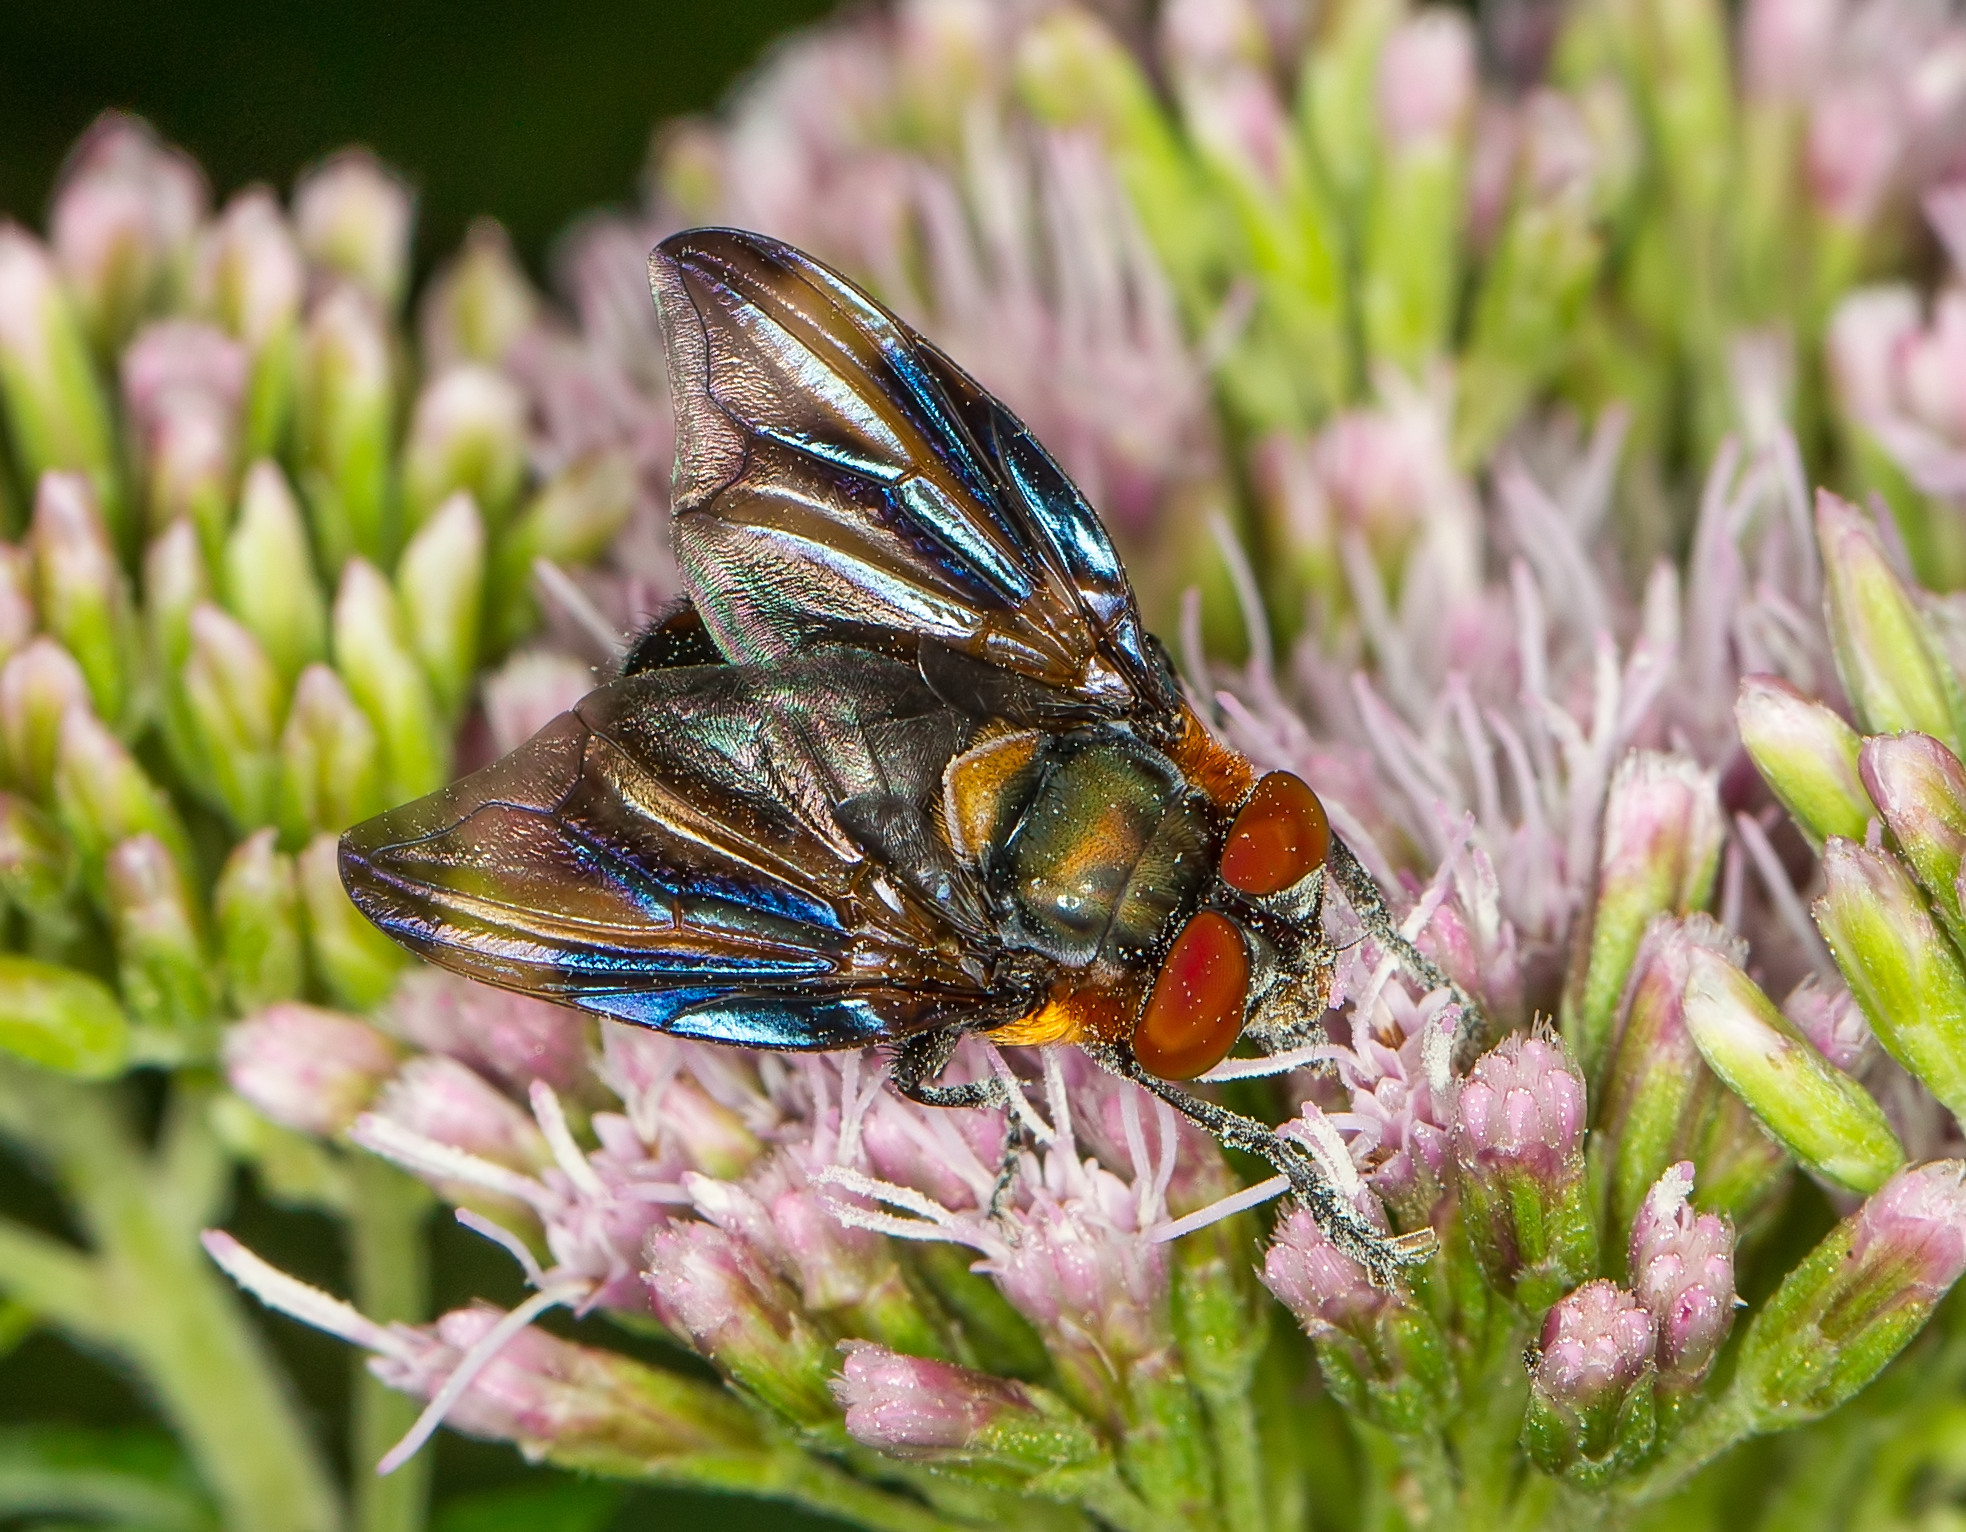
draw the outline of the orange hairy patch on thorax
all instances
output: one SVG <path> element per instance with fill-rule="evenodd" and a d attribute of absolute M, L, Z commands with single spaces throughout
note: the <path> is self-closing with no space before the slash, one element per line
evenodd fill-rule
<path fill-rule="evenodd" d="M 1256 772 L 1249 761 L 1214 734 L 1185 701 L 1181 707 L 1179 732 L 1166 751 L 1188 781 L 1220 809 L 1233 810 L 1246 798 L 1256 783 Z"/>
<path fill-rule="evenodd" d="M 1141 997 L 1136 987 L 1097 988 L 1091 987 L 1068 988 L 1063 985 L 1054 988 L 1042 1004 L 1019 1019 L 988 1033 L 989 1041 L 1001 1045 L 1037 1046 L 1046 1044 L 1075 1042 L 1084 1037 L 1111 1044 L 1129 1036 Z"/>
<path fill-rule="evenodd" d="M 1031 765 L 1047 736 L 1036 730 L 1016 730 L 987 737 L 950 761 L 944 771 L 943 822 L 951 847 L 959 857 L 974 864 L 981 849 L 994 838 L 1011 784 Z"/>

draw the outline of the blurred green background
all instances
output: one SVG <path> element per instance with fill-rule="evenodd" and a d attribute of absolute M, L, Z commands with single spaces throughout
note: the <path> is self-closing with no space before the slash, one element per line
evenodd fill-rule
<path fill-rule="evenodd" d="M 563 0 L 547 5 L 510 0 L 441 5 L 407 0 L 345 0 L 333 5 L 65 0 L 52 4 L 0 3 L 0 211 L 38 226 L 64 153 L 98 112 L 111 105 L 139 112 L 201 161 L 220 196 L 257 179 L 285 188 L 305 165 L 343 144 L 364 143 L 410 177 L 419 189 L 418 271 L 456 246 L 470 218 L 486 213 L 502 220 L 533 270 L 543 273 L 554 237 L 573 215 L 596 205 L 631 201 L 655 124 L 678 114 L 711 110 L 778 35 L 831 9 L 826 0 Z M 625 1491 L 526 1469 L 514 1451 L 440 1435 L 434 1532 L 589 1532 L 610 1527 L 818 1528 L 824 1524 L 768 1503 Z M 0 1420 L 148 1429 L 147 1405 L 122 1375 L 48 1335 L 32 1335 L 0 1360 Z M 235 1227 L 257 1248 L 299 1275 L 337 1287 L 342 1257 L 334 1224 L 249 1203 Z M 276 1320 L 272 1337 L 306 1391 L 311 1415 L 339 1457 L 351 1358 L 338 1343 Z M 476 1296 L 515 1302 L 521 1287 L 504 1255 L 453 1228 L 438 1229 L 437 1300 L 448 1308 Z M 0 1209 L 48 1229 L 61 1228 L 59 1206 L 20 1165 L 0 1160 Z"/>
<path fill-rule="evenodd" d="M 0 4 L 0 209 L 39 223 L 61 157 L 99 110 L 114 105 L 140 112 L 202 163 L 221 194 L 256 179 L 287 187 L 298 170 L 334 147 L 362 142 L 409 176 L 421 191 L 417 250 L 422 263 L 455 246 L 470 217 L 485 212 L 501 219 L 535 266 L 567 219 L 587 206 L 627 200 L 642 166 L 653 124 L 676 114 L 710 109 L 777 34 L 830 10 L 827 0 L 498 0 L 443 4 L 419 0 L 342 0 L 335 4 L 268 4 L 247 0 L 57 0 L 56 4 L 8 0 Z"/>

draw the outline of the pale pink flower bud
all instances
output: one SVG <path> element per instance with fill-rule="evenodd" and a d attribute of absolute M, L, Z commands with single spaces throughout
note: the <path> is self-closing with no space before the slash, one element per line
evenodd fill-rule
<path fill-rule="evenodd" d="M 1596 1280 L 1577 1288 L 1551 1309 L 1544 1323 L 1531 1374 L 1531 1400 L 1522 1439 L 1529 1454 L 1545 1471 L 1589 1479 L 1627 1469 L 1650 1447 L 1656 1422 L 1650 1400 L 1656 1327 L 1649 1311 L 1630 1293 L 1610 1281 Z"/>
<path fill-rule="evenodd" d="M 542 648 L 518 653 L 482 681 L 481 689 L 483 705 L 495 750 L 501 755 L 512 751 L 600 684 L 592 666 L 570 656 Z"/>
<path fill-rule="evenodd" d="M 111 112 L 99 117 L 71 152 L 50 212 L 50 240 L 58 264 L 91 330 L 103 345 L 116 343 L 161 296 L 166 283 L 179 276 L 209 199 L 202 173 L 188 155 L 162 145 L 147 124 L 127 114 Z"/>
<path fill-rule="evenodd" d="M 429 967 L 407 972 L 383 1010 L 382 1021 L 393 1033 L 421 1049 L 451 1055 L 521 1094 L 536 1080 L 543 1080 L 561 1094 L 581 1095 L 592 1083 L 587 1061 L 587 1021 L 578 1011 L 482 985 Z"/>
<path fill-rule="evenodd" d="M 665 1325 L 771 1407 L 794 1422 L 809 1425 L 836 1418 L 829 1386 L 833 1351 L 799 1311 L 794 1294 L 743 1240 L 707 1223 L 677 1222 L 655 1228 L 648 1237 L 646 1277 L 655 1313 Z"/>
<path fill-rule="evenodd" d="M 270 1120 L 302 1132 L 326 1136 L 344 1131 L 365 1108 L 400 1065 L 400 1052 L 386 1036 L 354 1017 L 296 1002 L 273 1005 L 228 1030 L 222 1051 L 231 1087 Z"/>
<path fill-rule="evenodd" d="M 1875 420 L 1899 407 L 1899 372 L 1903 353 L 1918 335 L 1920 324 L 1919 297 L 1908 285 L 1862 287 L 1841 300 L 1831 318 L 1825 338 L 1826 363 L 1843 409 L 1858 422 Z"/>
<path fill-rule="evenodd" d="M 841 1343 L 847 1359 L 832 1389 L 846 1413 L 846 1429 L 855 1439 L 892 1457 L 981 1464 L 1018 1473 L 1040 1472 L 1095 1461 L 1104 1454 L 1090 1425 L 1056 1400 L 1022 1384 L 946 1362 L 926 1360 L 858 1340 Z"/>
<path fill-rule="evenodd" d="M 198 274 L 200 304 L 254 353 L 292 329 L 297 322 L 305 287 L 305 270 L 297 243 L 276 198 L 265 187 L 251 187 L 236 194 L 226 205 L 204 240 Z"/>
<path fill-rule="evenodd" d="M 1806 149 L 1808 183 L 1814 204 L 1827 219 L 1851 229 L 1862 229 L 1870 223 L 1896 174 L 1906 149 L 1905 127 L 1884 82 L 1870 77 L 1831 84 L 1817 99 L 1811 114 Z"/>
<path fill-rule="evenodd" d="M 520 1172 L 538 1171 L 553 1163 L 552 1155 L 534 1119 L 464 1064 L 439 1054 L 412 1058 L 382 1092 L 370 1113 L 421 1136 Z"/>
<path fill-rule="evenodd" d="M 1693 1164 L 1684 1161 L 1668 1169 L 1641 1204 L 1630 1233 L 1629 1264 L 1631 1287 L 1652 1318 L 1657 1341 L 1656 1360 L 1662 1386 L 1673 1392 L 1684 1393 L 1699 1385 L 1731 1328 L 1736 1305 L 1732 1225 L 1723 1217 L 1694 1211 L 1688 1202 L 1693 1183 Z"/>
<path fill-rule="evenodd" d="M 414 197 L 404 181 L 365 150 L 346 150 L 306 173 L 296 185 L 293 200 L 294 220 L 300 246 L 313 264 L 355 282 L 387 309 L 394 310 L 407 288 Z"/>
<path fill-rule="evenodd" d="M 1434 145 L 1457 138 L 1465 124 L 1474 100 L 1476 80 L 1475 38 L 1472 26 L 1461 11 L 1428 6 L 1397 27 L 1386 40 L 1378 67 L 1377 101 L 1380 126 L 1394 152 Z"/>
<path fill-rule="evenodd" d="M 1951 441 L 1966 440 L 1966 294 L 1952 289 L 1939 296 L 1928 328 L 1907 335 L 1898 354 L 1897 384 L 1906 407 L 1922 422 Z"/>
<path fill-rule="evenodd" d="M 1876 1038 L 1850 991 L 1841 984 L 1826 984 L 1812 975 L 1804 978 L 1782 1003 L 1782 1012 L 1831 1064 L 1848 1073 L 1858 1073 L 1871 1051 Z"/>
<path fill-rule="evenodd" d="M 1459 1087 L 1453 1136 L 1469 1239 L 1493 1282 L 1531 1307 L 1548 1301 L 1593 1269 L 1596 1237 L 1586 1197 L 1582 1144 L 1586 1112 L 1584 1082 L 1560 1043 L 1552 1037 L 1514 1034 L 1479 1059 Z"/>
<path fill-rule="evenodd" d="M 1822 77 L 1841 20 L 1842 0 L 1747 0 L 1741 23 L 1741 49 L 1746 88 L 1750 94 L 1771 101 L 1802 101 L 1812 94 Z"/>

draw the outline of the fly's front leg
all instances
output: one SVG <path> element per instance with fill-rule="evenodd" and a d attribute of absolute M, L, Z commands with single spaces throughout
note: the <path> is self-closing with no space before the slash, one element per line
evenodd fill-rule
<path fill-rule="evenodd" d="M 1454 1050 L 1456 1072 L 1465 1072 L 1484 1046 L 1490 1029 L 1483 1009 L 1465 989 L 1400 932 L 1387 907 L 1377 883 L 1340 838 L 1331 837 L 1326 864 L 1365 929 L 1429 989 L 1446 989 L 1462 1011 Z"/>
<path fill-rule="evenodd" d="M 1149 1091 L 1225 1145 L 1261 1157 L 1289 1180 L 1292 1190 L 1339 1250 L 1363 1266 L 1374 1283 L 1386 1287 L 1396 1285 L 1401 1269 L 1428 1259 L 1436 1245 L 1430 1231 L 1398 1237 L 1382 1234 L 1336 1187 L 1307 1147 L 1263 1123 L 1196 1096 L 1142 1069 L 1126 1045 L 1082 1041 L 1079 1046 L 1105 1069 Z"/>

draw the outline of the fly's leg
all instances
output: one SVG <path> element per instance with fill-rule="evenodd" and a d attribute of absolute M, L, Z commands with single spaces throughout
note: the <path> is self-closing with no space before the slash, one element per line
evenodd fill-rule
<path fill-rule="evenodd" d="M 953 1085 L 931 1084 L 948 1065 L 962 1039 L 973 1027 L 960 1023 L 953 1023 L 909 1036 L 895 1046 L 890 1063 L 890 1080 L 898 1094 L 919 1104 L 942 1108 L 1008 1109 L 1011 1103 L 1005 1086 L 996 1077 Z"/>
<path fill-rule="evenodd" d="M 1488 1021 L 1478 1002 L 1399 930 L 1388 909 L 1377 883 L 1342 840 L 1333 835 L 1329 845 L 1326 864 L 1366 931 L 1430 989 L 1446 989 L 1462 1011 L 1453 1055 L 1456 1071 L 1465 1071 L 1479 1054 L 1488 1036 Z"/>
<path fill-rule="evenodd" d="M 1374 1284 L 1386 1287 L 1396 1285 L 1401 1269 L 1429 1258 L 1436 1245 L 1430 1230 L 1397 1237 L 1383 1234 L 1340 1192 L 1306 1146 L 1261 1122 L 1194 1095 L 1142 1069 L 1128 1046 L 1082 1040 L 1079 1046 L 1103 1068 L 1146 1089 L 1225 1145 L 1262 1158 L 1288 1179 L 1292 1190 L 1338 1249 L 1364 1267 Z"/>
<path fill-rule="evenodd" d="M 973 1028 L 959 1022 L 912 1035 L 895 1046 L 890 1066 L 890 1080 L 897 1092 L 907 1099 L 923 1105 L 944 1108 L 1004 1109 L 1007 1114 L 1003 1157 L 989 1200 L 989 1215 L 993 1221 L 1000 1217 L 1014 1188 L 1018 1166 L 1031 1131 L 1010 1108 L 1009 1092 L 997 1077 L 951 1085 L 930 1084 L 946 1068 L 960 1042 Z"/>

